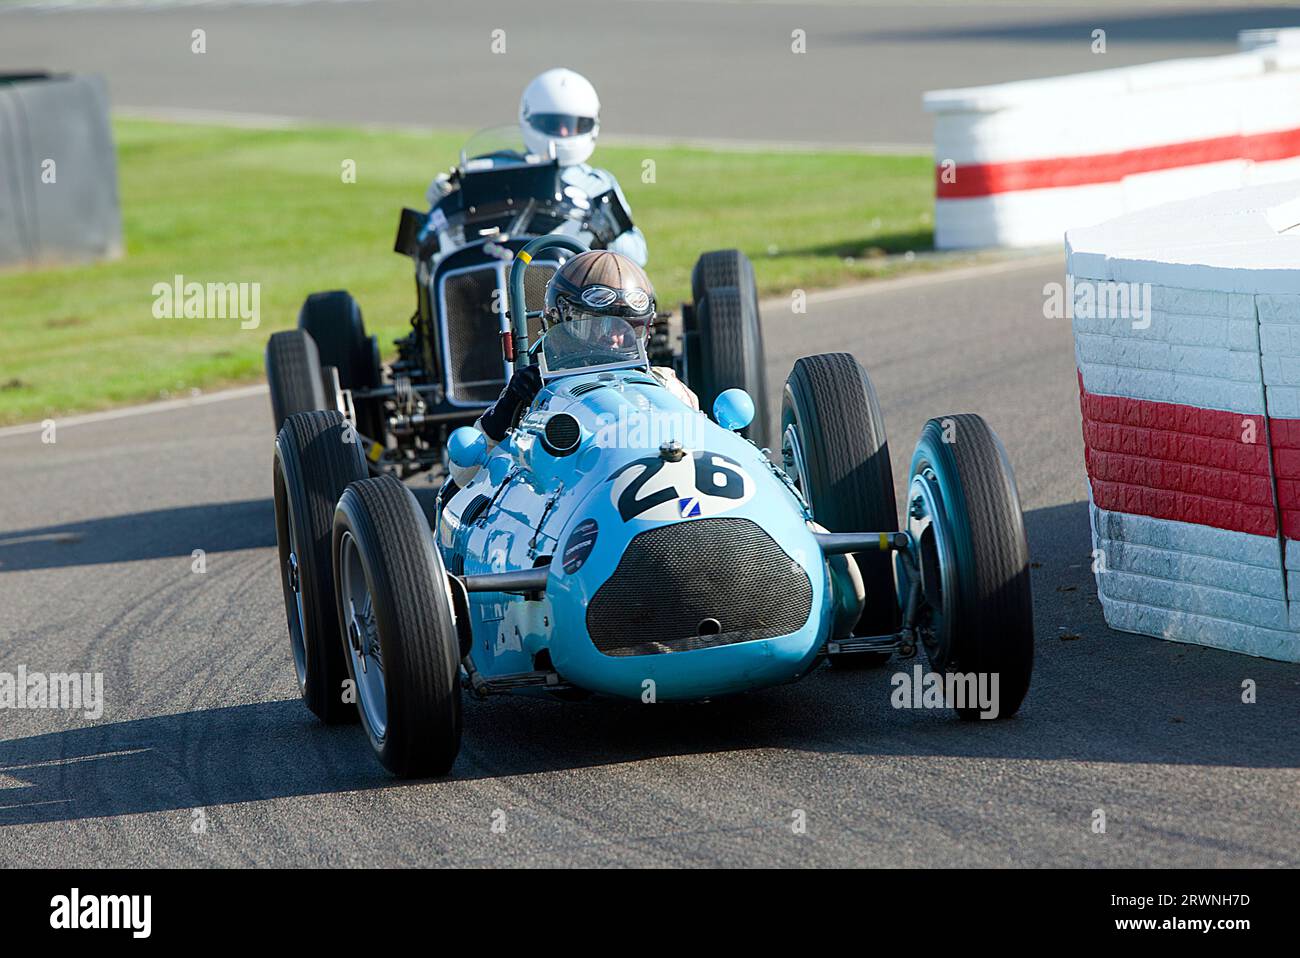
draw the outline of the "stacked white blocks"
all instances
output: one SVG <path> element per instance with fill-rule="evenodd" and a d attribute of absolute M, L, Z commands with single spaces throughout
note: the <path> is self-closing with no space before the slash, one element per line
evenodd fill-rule
<path fill-rule="evenodd" d="M 1124 286 L 1130 295 L 1128 311 L 1077 312 L 1073 316 L 1099 594 L 1111 628 L 1300 662 L 1300 187 L 1300 181 L 1233 191 L 1135 213 L 1100 226 L 1068 231 L 1068 270 L 1078 304 L 1086 287 L 1100 299 Z"/>

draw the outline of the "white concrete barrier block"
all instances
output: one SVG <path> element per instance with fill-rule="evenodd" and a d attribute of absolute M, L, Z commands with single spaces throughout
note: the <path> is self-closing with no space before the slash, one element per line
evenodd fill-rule
<path fill-rule="evenodd" d="M 1257 414 L 1264 408 L 1265 388 L 1261 382 L 1233 382 L 1175 373 L 1167 397 L 1161 401 L 1248 414 Z"/>
<path fill-rule="evenodd" d="M 1300 325 L 1260 324 L 1259 329 L 1259 342 L 1261 351 L 1266 355 L 1295 357 L 1300 356 Z"/>
<path fill-rule="evenodd" d="M 1276 538 L 1252 535 L 1195 524 L 1159 519 L 1141 515 L 1122 513 L 1101 509 L 1090 503 L 1095 529 L 1102 537 L 1169 551 L 1217 558 L 1225 561 L 1267 570 L 1278 569 L 1278 551 Z M 1296 556 L 1300 562 L 1300 550 Z"/>
<path fill-rule="evenodd" d="M 1152 289 L 1152 298 L 1153 308 L 1173 314 L 1224 317 L 1230 315 L 1231 294 L 1213 288 L 1207 289 L 1188 288 L 1154 285 Z"/>
<path fill-rule="evenodd" d="M 1159 330 L 1161 334 L 1172 346 L 1192 346 L 1229 350 L 1229 322 L 1226 317 L 1185 316 L 1156 312 L 1152 313 L 1152 330 Z"/>
<path fill-rule="evenodd" d="M 1256 296 L 1255 300 L 1260 324 L 1275 324 L 1300 325 L 1300 293 L 1293 294 L 1268 294 Z M 1296 268 L 1300 270 L 1300 261 L 1297 261 Z"/>
<path fill-rule="evenodd" d="M 1261 365 L 1265 383 L 1270 386 L 1300 386 L 1300 362 L 1293 356 L 1266 355 L 1261 358 Z"/>
<path fill-rule="evenodd" d="M 1231 320 L 1228 325 L 1228 345 L 1230 349 L 1258 353 L 1260 349 L 1260 337 L 1263 330 L 1252 320 Z"/>
<path fill-rule="evenodd" d="M 1150 515 L 1129 515 L 1091 507 L 1093 541 L 1109 561 L 1096 577 L 1107 622 L 1115 628 L 1300 662 L 1300 543 L 1286 537 L 1296 535 L 1295 486 L 1300 477 L 1294 450 L 1297 423 L 1277 423 L 1240 442 L 1274 444 L 1250 450 L 1223 444 L 1237 426 L 1214 411 L 1300 422 L 1300 181 L 1215 194 L 1124 216 L 1112 222 L 1067 232 L 1067 259 L 1115 282 L 1152 283 L 1150 328 L 1132 329 L 1112 320 L 1076 316 L 1073 332 L 1084 391 L 1127 400 L 1171 403 L 1205 412 L 1170 416 L 1153 409 L 1137 409 L 1143 426 L 1164 431 L 1165 436 L 1084 427 L 1095 452 L 1087 457 L 1098 501 Z M 1085 401 L 1085 418 L 1134 405 Z M 1202 429 L 1219 438 L 1204 445 L 1184 433 Z M 1118 455 L 1101 452 L 1116 438 L 1124 440 Z"/>
<path fill-rule="evenodd" d="M 1167 640 L 1200 645 L 1283 661 L 1300 662 L 1300 642 L 1294 630 L 1276 630 L 1254 627 L 1238 622 L 1118 600 L 1103 596 L 1101 600 L 1106 624 L 1114 630 L 1163 638 Z"/>
<path fill-rule="evenodd" d="M 1105 552 L 1107 568 L 1111 571 L 1132 573 L 1136 575 L 1222 589 L 1284 602 L 1286 596 L 1284 576 L 1280 568 L 1264 568 L 1236 563 L 1218 558 L 1177 551 L 1170 551 L 1120 540 L 1101 539 L 1100 546 Z"/>
<path fill-rule="evenodd" d="M 1267 404 L 1268 414 L 1277 418 L 1300 419 L 1300 388 L 1285 386 L 1270 386 L 1266 387 Z"/>
<path fill-rule="evenodd" d="M 1199 616 L 1207 616 L 1243 624 L 1284 631 L 1290 627 L 1286 601 L 1257 597 L 1230 590 L 1183 582 L 1137 575 L 1119 571 L 1111 571 L 1098 576 L 1099 594 L 1111 598 Z"/>

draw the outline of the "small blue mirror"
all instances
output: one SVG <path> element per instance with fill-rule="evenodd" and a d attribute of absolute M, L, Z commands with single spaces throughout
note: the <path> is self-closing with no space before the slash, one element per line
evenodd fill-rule
<path fill-rule="evenodd" d="M 487 440 L 483 433 L 471 426 L 465 426 L 455 429 L 449 436 L 447 445 L 449 460 L 459 468 L 470 468 L 481 466 L 486 459 L 488 448 Z"/>
<path fill-rule="evenodd" d="M 734 431 L 745 428 L 752 422 L 755 412 L 753 400 L 742 388 L 730 388 L 718 395 L 713 406 L 714 421 L 725 428 Z"/>

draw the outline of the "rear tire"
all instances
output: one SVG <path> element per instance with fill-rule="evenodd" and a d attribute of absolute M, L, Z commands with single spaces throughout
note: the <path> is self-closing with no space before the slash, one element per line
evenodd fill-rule
<path fill-rule="evenodd" d="M 358 710 L 376 754 L 388 770 L 402 778 L 436 776 L 449 772 L 459 750 L 461 736 L 460 653 L 445 570 L 433 542 L 425 516 L 413 494 L 395 478 L 387 475 L 353 483 L 341 497 L 334 518 L 333 557 L 337 589 L 337 616 L 348 641 L 347 669 L 358 690 Z"/>
<path fill-rule="evenodd" d="M 1001 443 L 981 416 L 967 414 L 931 419 L 924 428 L 912 460 L 909 493 L 909 530 L 919 545 L 922 580 L 931 618 L 921 635 L 933 670 L 945 673 L 998 673 L 998 718 L 1010 717 L 1018 710 L 1029 687 L 1033 661 L 1033 614 L 1028 551 L 1022 514 L 1011 466 Z M 956 709 L 963 720 L 981 717 L 979 708 Z"/>
<path fill-rule="evenodd" d="M 691 388 L 697 391 L 703 410 L 710 412 L 717 395 L 729 388 L 743 388 L 755 402 L 754 420 L 741 432 L 761 448 L 767 445 L 771 436 L 765 353 L 753 266 L 738 249 L 704 253 L 697 262 L 692 272 L 693 320 L 697 348 L 690 350 L 699 368 L 688 370 Z"/>
<path fill-rule="evenodd" d="M 782 453 L 785 465 L 809 503 L 816 521 L 830 532 L 889 532 L 898 530 L 898 516 L 885 426 L 875 392 L 865 369 L 848 353 L 819 354 L 797 360 L 787 381 L 782 404 Z M 891 552 L 854 553 L 863 581 L 867 599 L 854 633 L 865 637 L 897 633 L 901 620 Z M 864 652 L 833 656 L 836 667 L 861 668 L 878 666 L 889 660 L 889 653 Z"/>
<path fill-rule="evenodd" d="M 381 380 L 379 351 L 376 337 L 366 335 L 361 309 L 351 294 L 343 290 L 312 293 L 306 299 L 299 313 L 298 327 L 310 335 L 318 347 L 321 365 L 337 367 L 341 388 L 352 391 L 371 389 L 379 385 Z M 358 400 L 354 398 L 358 430 L 368 438 L 382 440 L 382 411 L 377 400 Z"/>
<path fill-rule="evenodd" d="M 265 365 L 275 428 L 278 432 L 286 419 L 293 414 L 327 409 L 327 405 L 322 374 L 322 365 L 316 344 L 310 335 L 300 329 L 273 333 L 268 342 L 265 357 Z"/>
<path fill-rule="evenodd" d="M 350 482 L 366 477 L 366 467 L 358 444 L 346 441 L 351 432 L 343 416 L 334 410 L 293 414 L 285 422 L 276 441 L 274 463 L 274 500 L 280 569 L 291 646 L 299 688 L 306 704 L 324 723 L 356 721 L 356 708 L 343 698 L 343 682 L 348 677 L 333 596 L 335 589 L 330 550 L 335 505 Z"/>
<path fill-rule="evenodd" d="M 691 280 L 693 301 L 697 303 L 706 299 L 709 290 L 727 287 L 739 289 L 750 305 L 757 309 L 758 299 L 754 269 L 751 261 L 738 249 L 703 252 L 693 267 Z"/>

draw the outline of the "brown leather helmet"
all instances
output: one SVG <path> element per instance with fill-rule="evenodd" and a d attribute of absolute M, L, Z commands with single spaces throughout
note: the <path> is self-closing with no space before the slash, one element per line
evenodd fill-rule
<path fill-rule="evenodd" d="M 572 257 L 557 270 L 547 284 L 543 316 L 545 325 L 588 317 L 621 317 L 641 333 L 650 327 L 656 312 L 655 292 L 649 278 L 639 265 L 626 256 L 606 250 L 591 250 Z"/>

